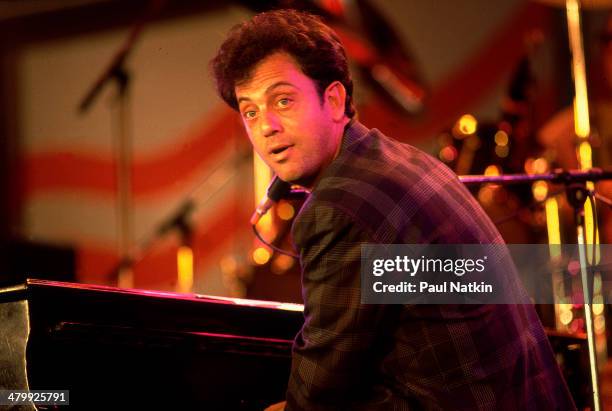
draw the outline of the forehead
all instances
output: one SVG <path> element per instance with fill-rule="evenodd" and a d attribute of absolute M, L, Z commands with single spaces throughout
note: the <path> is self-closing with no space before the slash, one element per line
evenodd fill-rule
<path fill-rule="evenodd" d="M 283 86 L 292 87 L 302 90 L 313 86 L 313 81 L 302 72 L 298 64 L 293 57 L 280 51 L 265 58 L 255 66 L 248 79 L 240 83 L 236 83 L 235 90 L 236 96 L 238 100 L 255 98 L 264 95 L 277 87 Z"/>

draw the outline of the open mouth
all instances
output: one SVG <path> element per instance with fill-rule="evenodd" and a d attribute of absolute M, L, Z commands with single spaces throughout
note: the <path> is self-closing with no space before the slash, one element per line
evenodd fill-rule
<path fill-rule="evenodd" d="M 291 145 L 283 145 L 285 146 L 280 146 L 275 148 L 270 151 L 271 154 L 275 155 L 279 154 L 283 152 L 287 149 L 291 147 Z"/>
<path fill-rule="evenodd" d="M 278 154 L 284 151 L 287 147 L 283 147 L 281 148 L 280 148 L 272 150 L 272 154 Z"/>

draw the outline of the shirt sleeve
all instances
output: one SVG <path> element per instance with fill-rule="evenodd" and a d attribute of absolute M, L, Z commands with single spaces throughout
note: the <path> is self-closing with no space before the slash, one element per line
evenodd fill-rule
<path fill-rule="evenodd" d="M 376 378 L 375 364 L 383 349 L 379 344 L 383 333 L 381 329 L 385 320 L 385 306 L 361 304 L 360 276 L 361 244 L 368 242 L 369 235 L 352 217 L 330 205 L 315 205 L 300 217 L 294 228 L 294 239 L 300 251 L 305 322 L 294 343 L 291 372 L 287 394 L 287 410 L 318 410 L 355 408 L 349 404 L 362 404 L 376 401 L 374 397 L 381 397 L 381 393 L 374 394 L 371 378 Z"/>

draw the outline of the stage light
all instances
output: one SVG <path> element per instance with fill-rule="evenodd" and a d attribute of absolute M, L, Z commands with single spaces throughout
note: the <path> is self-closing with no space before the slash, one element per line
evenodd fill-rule
<path fill-rule="evenodd" d="M 475 117 L 470 114 L 462 115 L 458 121 L 458 128 L 460 132 L 464 135 L 471 135 L 476 132 L 478 123 Z"/>
<path fill-rule="evenodd" d="M 587 200 L 584 204 L 585 242 L 590 247 L 587 247 L 587 259 L 589 264 L 593 264 L 593 253 L 595 253 L 595 264 L 599 264 L 599 259 L 601 254 L 599 244 L 599 230 L 595 226 L 595 214 L 590 201 Z M 592 243 L 594 238 L 595 244 Z"/>
<path fill-rule="evenodd" d="M 534 174 L 534 159 L 532 158 L 527 158 L 525 161 L 524 165 L 524 169 L 527 174 Z"/>
<path fill-rule="evenodd" d="M 590 144 L 588 141 L 584 141 L 579 144 L 578 153 L 580 164 L 581 170 L 587 170 L 592 168 L 592 149 Z"/>
<path fill-rule="evenodd" d="M 556 197 L 552 197 L 547 199 L 545 203 L 546 219 L 547 228 L 548 236 L 548 243 L 552 245 L 553 244 L 561 244 L 561 240 L 559 218 L 558 205 Z"/>
<path fill-rule="evenodd" d="M 495 152 L 498 157 L 503 158 L 507 157 L 509 153 L 509 149 L 508 146 L 501 146 L 499 145 L 495 147 Z"/>
<path fill-rule="evenodd" d="M 494 134 L 494 139 L 495 143 L 499 146 L 506 146 L 508 145 L 509 139 L 508 135 L 505 131 L 501 130 L 499 130 Z"/>
<path fill-rule="evenodd" d="M 491 165 L 487 166 L 484 172 L 484 175 L 487 176 L 498 176 L 501 174 L 500 171 L 499 167 L 496 165 Z"/>
<path fill-rule="evenodd" d="M 444 161 L 445 162 L 450 162 L 456 159 L 458 153 L 455 147 L 449 145 L 445 147 L 440 150 L 439 155 L 440 160 Z"/>
<path fill-rule="evenodd" d="M 565 311 L 560 314 L 560 321 L 563 325 L 567 325 L 570 324 L 573 318 L 573 315 L 571 311 Z"/>
<path fill-rule="evenodd" d="M 604 309 L 603 299 L 602 295 L 595 295 L 593 298 L 593 303 L 592 308 L 593 314 L 597 315 L 601 315 L 603 313 Z"/>
<path fill-rule="evenodd" d="M 192 292 L 194 275 L 193 262 L 193 250 L 187 246 L 182 246 L 178 248 L 177 257 L 177 267 L 178 271 L 177 292 L 188 293 Z"/>
<path fill-rule="evenodd" d="M 277 205 L 276 212 L 277 210 L 277 215 L 283 220 L 287 221 L 292 219 L 293 218 L 295 214 L 295 210 L 293 206 L 289 203 L 285 202 L 281 202 L 281 203 Z"/>
<path fill-rule="evenodd" d="M 263 265 L 267 263 L 270 259 L 271 255 L 269 251 L 265 248 L 263 247 L 259 247 L 254 250 L 252 254 L 253 260 L 256 264 L 261 265 Z"/>
<path fill-rule="evenodd" d="M 541 157 L 539 157 L 533 161 L 533 172 L 536 174 L 542 174 L 548 171 L 548 164 L 547 160 Z"/>
<path fill-rule="evenodd" d="M 544 181 L 536 181 L 532 186 L 532 192 L 533 196 L 536 201 L 544 201 L 546 198 L 548 194 L 548 184 Z"/>
<path fill-rule="evenodd" d="M 282 254 L 278 254 L 276 258 L 272 261 L 271 268 L 273 273 L 279 275 L 283 274 L 293 266 L 295 261 L 292 257 Z"/>
<path fill-rule="evenodd" d="M 494 195 L 493 189 L 488 185 L 486 185 L 481 188 L 480 189 L 478 193 L 478 198 L 479 202 L 485 206 L 488 206 L 492 204 Z"/>

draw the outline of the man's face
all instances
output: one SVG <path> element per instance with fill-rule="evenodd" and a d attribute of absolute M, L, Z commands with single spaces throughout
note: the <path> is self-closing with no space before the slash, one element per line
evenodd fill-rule
<path fill-rule="evenodd" d="M 338 121 L 334 121 L 334 113 L 325 97 L 322 103 L 314 82 L 302 72 L 293 58 L 288 54 L 280 52 L 268 56 L 256 65 L 249 79 L 235 87 L 240 113 L 250 140 L 255 150 L 282 180 L 307 186 L 311 185 L 323 169 L 334 159 L 342 135 L 338 133 Z"/>

